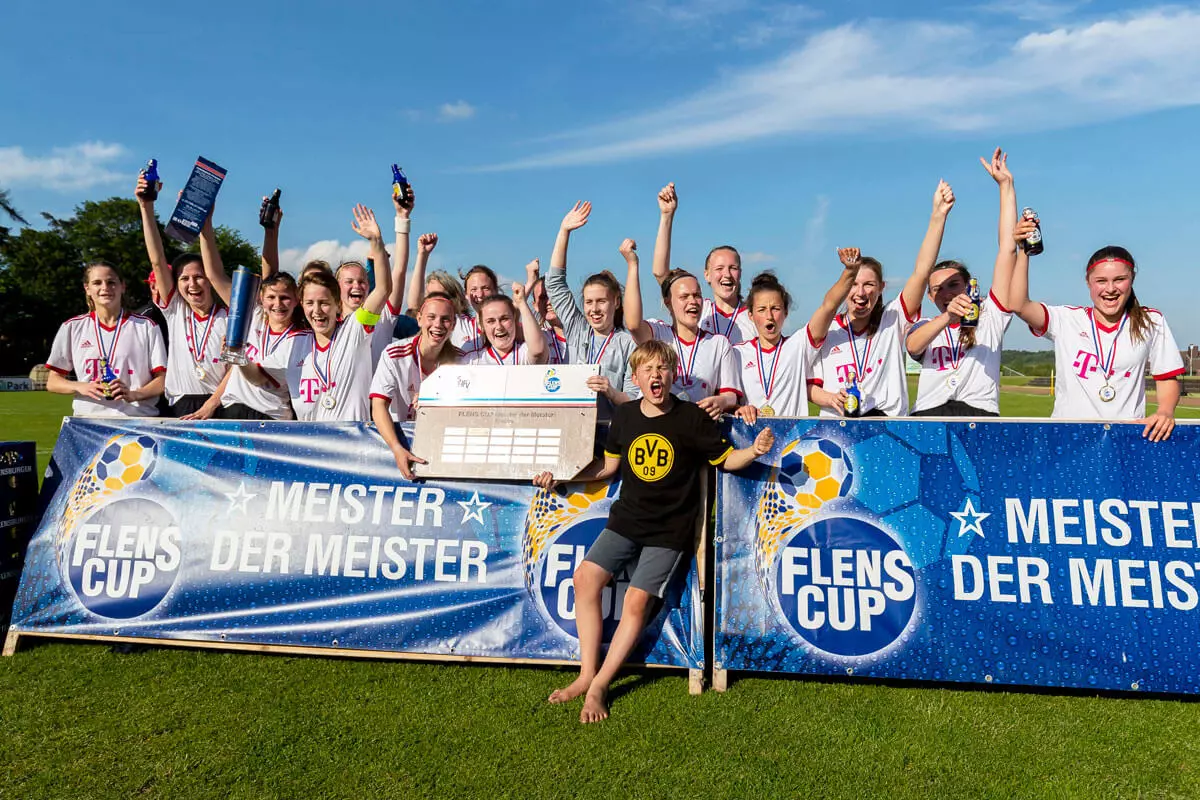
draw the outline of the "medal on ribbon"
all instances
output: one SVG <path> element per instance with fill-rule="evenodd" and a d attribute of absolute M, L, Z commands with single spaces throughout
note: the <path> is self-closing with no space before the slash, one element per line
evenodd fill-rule
<path fill-rule="evenodd" d="M 757 355 L 757 366 L 761 384 L 764 391 L 765 400 L 764 405 L 759 409 L 764 416 L 774 416 L 775 410 L 770 403 L 772 391 L 775 382 L 780 350 L 787 337 L 782 337 L 773 350 L 773 357 L 769 373 L 764 369 L 763 358 L 763 352 L 760 339 L 755 338 L 755 347 Z"/>
<path fill-rule="evenodd" d="M 1110 374 L 1115 361 L 1118 340 L 1128 320 L 1128 313 L 1124 314 L 1113 337 L 1107 359 L 1105 358 L 1098 324 L 1093 311 L 1089 309 L 1088 315 L 1092 330 L 1096 356 L 1102 373 L 1103 385 L 1098 391 L 1099 398 L 1104 402 L 1110 402 L 1115 399 L 1117 393 L 1115 389 L 1110 383 Z"/>
<path fill-rule="evenodd" d="M 324 373 L 322 372 L 319 360 L 320 352 L 314 336 L 312 355 L 312 364 L 322 396 L 320 402 L 321 406 L 327 410 L 331 410 L 336 407 L 337 401 L 331 392 L 330 373 L 334 342 L 332 337 L 326 351 L 327 355 Z"/>
<path fill-rule="evenodd" d="M 595 345 L 596 334 L 594 330 L 590 332 L 589 339 L 589 344 L 587 360 L 587 364 L 599 364 L 606 350 L 614 336 L 615 332 L 615 327 L 607 335 L 600 347 L 593 357 L 593 349 Z"/>
<path fill-rule="evenodd" d="M 959 386 L 961 381 L 960 377 L 957 373 L 961 360 L 961 351 L 962 345 L 960 336 L 951 337 L 949 327 L 943 331 L 947 344 L 950 355 L 952 374 L 946 378 L 946 384 L 951 390 L 955 390 Z"/>
<path fill-rule="evenodd" d="M 188 314 L 189 330 L 188 347 L 194 363 L 195 376 L 201 381 L 205 380 L 207 374 L 204 365 L 204 356 L 213 322 L 216 316 L 216 309 L 212 308 L 207 318 L 202 339 L 198 334 L 196 326 L 196 313 L 190 309 Z"/>
<path fill-rule="evenodd" d="M 684 366 L 685 362 L 683 354 L 683 348 L 681 338 L 676 334 L 674 335 L 675 343 L 679 358 L 679 362 L 677 368 L 677 374 L 681 381 L 681 385 L 687 387 L 692 385 L 692 381 L 691 377 L 698 348 L 698 344 L 704 331 L 698 331 L 696 337 L 691 346 L 690 353 L 690 358 L 686 360 L 687 367 Z"/>

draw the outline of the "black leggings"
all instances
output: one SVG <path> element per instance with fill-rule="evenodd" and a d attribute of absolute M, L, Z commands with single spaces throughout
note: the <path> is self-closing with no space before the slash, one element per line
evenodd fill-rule
<path fill-rule="evenodd" d="M 910 414 L 915 417 L 927 416 L 950 417 L 998 417 L 999 413 L 981 410 L 958 400 L 951 400 L 939 406 Z"/>
<path fill-rule="evenodd" d="M 166 416 L 177 418 L 193 413 L 199 410 L 208 400 L 211 395 L 200 394 L 182 395 L 175 403 L 168 405 L 168 412 Z"/>
<path fill-rule="evenodd" d="M 270 420 L 274 418 L 242 403 L 233 403 L 232 405 L 225 406 L 218 412 L 218 416 L 223 419 L 252 420 Z"/>

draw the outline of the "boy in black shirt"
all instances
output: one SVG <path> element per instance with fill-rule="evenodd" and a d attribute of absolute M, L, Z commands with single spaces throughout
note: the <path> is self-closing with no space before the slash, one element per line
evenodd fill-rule
<path fill-rule="evenodd" d="M 606 442 L 604 459 L 591 465 L 577 480 L 604 480 L 621 471 L 621 493 L 612 506 L 607 527 L 597 538 L 574 575 L 576 621 L 581 650 L 581 675 L 571 684 L 550 694 L 549 703 L 563 703 L 586 694 L 580 722 L 595 722 L 608 718 L 606 698 L 610 683 L 636 643 L 675 573 L 689 563 L 700 500 L 701 471 L 708 463 L 735 472 L 770 450 L 774 438 L 769 428 L 761 431 L 752 446 L 735 451 L 706 412 L 692 403 L 669 394 L 678 364 L 676 351 L 662 341 L 651 340 L 639 345 L 629 358 L 634 380 L 643 398 L 616 407 Z M 602 665 L 600 659 L 602 628 L 601 597 L 613 574 L 632 563 L 633 567 L 619 624 Z M 534 484 L 548 489 L 555 481 L 548 471 L 536 476 Z"/>

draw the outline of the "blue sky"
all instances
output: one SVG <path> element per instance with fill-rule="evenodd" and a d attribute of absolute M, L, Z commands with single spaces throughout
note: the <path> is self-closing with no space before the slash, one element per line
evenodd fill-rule
<path fill-rule="evenodd" d="M 1200 118 L 1200 7 L 1022 0 L 959 5 L 846 2 L 828 6 L 742 0 L 598 0 L 585 4 L 540 2 L 107 4 L 10 0 L 0 8 L 0 181 L 28 218 L 130 190 L 141 162 L 157 156 L 169 191 L 180 186 L 198 153 L 228 168 L 217 219 L 258 239 L 257 200 L 277 185 L 284 189 L 284 258 L 297 263 L 312 249 L 336 252 L 351 244 L 350 207 L 361 200 L 389 223 L 390 162 L 404 165 L 419 195 L 413 229 L 441 234 L 434 267 L 485 263 L 512 277 L 535 255 L 547 263 L 559 220 L 575 199 L 593 200 L 592 222 L 572 239 L 571 265 L 576 276 L 605 267 L 624 273 L 616 248 L 625 235 L 635 238 L 648 262 L 657 222 L 655 192 L 672 179 L 681 194 L 673 262 L 698 271 L 711 246 L 731 242 L 744 253 L 746 273 L 775 268 L 797 299 L 790 328 L 803 322 L 838 271 L 835 246 L 857 246 L 884 261 L 894 294 L 912 266 L 938 178 L 950 180 L 958 197 L 943 251 L 988 277 L 995 252 L 996 189 L 976 160 L 999 144 L 1010 150 L 1021 204 L 1034 206 L 1043 218 L 1047 250 L 1034 261 L 1033 294 L 1050 302 L 1087 303 L 1082 273 L 1088 254 L 1106 243 L 1124 244 L 1139 260 L 1138 295 L 1167 314 L 1181 346 L 1200 340 L 1194 264 L 1200 245 L 1196 135 Z M 1034 347 L 1034 340 L 1014 325 L 1007 346 Z"/>

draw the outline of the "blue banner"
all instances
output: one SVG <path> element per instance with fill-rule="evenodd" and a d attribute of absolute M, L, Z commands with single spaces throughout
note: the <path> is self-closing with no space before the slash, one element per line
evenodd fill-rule
<path fill-rule="evenodd" d="M 1179 425 L 1167 443 L 1147 443 L 1138 424 L 827 420 L 765 420 L 777 436 L 774 450 L 746 472 L 719 478 L 716 551 L 715 665 L 716 669 L 1181 693 L 1200 693 L 1200 474 L 1200 426 Z M 754 431 L 736 422 L 731 435 L 737 447 L 750 444 Z"/>
<path fill-rule="evenodd" d="M 63 427 L 52 460 L 58 485 L 29 549 L 12 620 L 17 633 L 78 634 L 511 659 L 576 660 L 572 573 L 605 521 L 619 484 L 577 484 L 555 493 L 515 483 L 404 482 L 374 428 L 351 423 L 190 422 L 71 418 Z M 704 653 L 698 582 L 694 567 L 679 582 L 634 657 L 647 663 L 699 669 Z M 606 637 L 614 632 L 628 575 L 621 575 L 605 594 Z"/>

